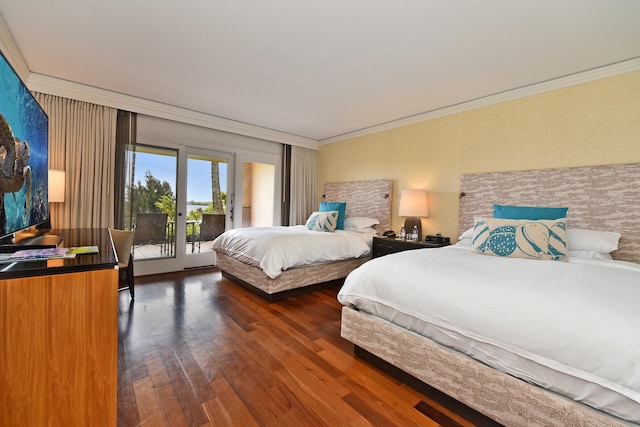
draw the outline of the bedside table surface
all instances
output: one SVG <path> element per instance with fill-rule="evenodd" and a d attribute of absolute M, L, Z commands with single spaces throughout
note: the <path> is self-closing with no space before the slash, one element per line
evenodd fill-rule
<path fill-rule="evenodd" d="M 407 250 L 430 248 L 438 248 L 450 245 L 450 243 L 417 242 L 393 238 L 376 237 L 373 238 L 372 257 L 373 258 L 393 253 L 401 252 Z"/>

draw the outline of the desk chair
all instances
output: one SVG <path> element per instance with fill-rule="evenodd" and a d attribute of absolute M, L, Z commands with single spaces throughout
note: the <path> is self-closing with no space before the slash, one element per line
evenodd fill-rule
<path fill-rule="evenodd" d="M 114 229 L 110 229 L 111 234 L 116 254 L 118 258 L 119 276 L 118 291 L 129 289 L 130 293 L 131 299 L 135 298 L 134 289 L 134 276 L 132 251 L 135 232 Z"/>

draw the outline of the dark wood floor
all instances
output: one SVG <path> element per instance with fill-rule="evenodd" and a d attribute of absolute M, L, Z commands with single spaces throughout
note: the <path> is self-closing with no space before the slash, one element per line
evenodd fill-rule
<path fill-rule="evenodd" d="M 215 268 L 138 279 L 135 303 L 130 304 L 128 291 L 121 292 L 119 305 L 118 426 L 371 426 L 469 426 L 474 424 L 439 406 L 428 398 L 353 356 L 353 345 L 339 337 L 341 306 L 336 299 L 338 287 L 274 303 L 269 303 L 226 279 Z"/>

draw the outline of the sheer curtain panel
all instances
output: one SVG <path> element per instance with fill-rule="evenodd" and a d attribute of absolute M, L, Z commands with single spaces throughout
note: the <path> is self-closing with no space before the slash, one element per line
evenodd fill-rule
<path fill-rule="evenodd" d="M 113 208 L 116 122 L 117 113 L 116 109 L 46 94 L 34 93 L 36 98 L 49 117 L 49 168 L 66 171 L 65 202 L 50 204 L 52 228 L 103 228 L 112 227 L 114 221 Z"/>
<path fill-rule="evenodd" d="M 301 147 L 291 146 L 290 202 L 290 225 L 304 224 L 311 213 L 317 210 L 317 151 Z"/>

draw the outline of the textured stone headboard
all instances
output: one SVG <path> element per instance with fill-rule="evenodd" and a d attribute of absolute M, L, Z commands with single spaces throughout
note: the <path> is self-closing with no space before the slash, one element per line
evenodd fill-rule
<path fill-rule="evenodd" d="M 374 180 L 372 181 L 360 181 L 329 183 L 325 183 L 322 197 L 322 201 L 338 201 L 347 203 L 346 217 L 359 216 L 374 218 L 378 219 L 381 223 L 375 227 L 379 235 L 385 231 L 391 229 L 392 193 L 392 180 Z"/>
<path fill-rule="evenodd" d="M 472 228 L 474 216 L 493 216 L 493 204 L 568 207 L 567 220 L 567 227 L 612 231 L 616 231 L 622 234 L 618 250 L 612 254 L 615 259 L 640 262 L 640 163 L 628 164 L 554 169 L 472 174 L 465 174 L 461 176 L 460 232 Z"/>

